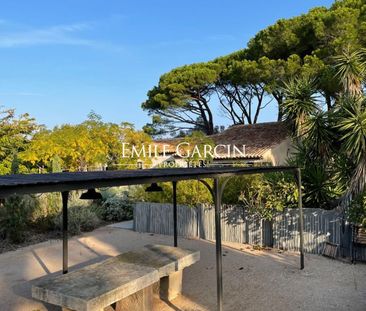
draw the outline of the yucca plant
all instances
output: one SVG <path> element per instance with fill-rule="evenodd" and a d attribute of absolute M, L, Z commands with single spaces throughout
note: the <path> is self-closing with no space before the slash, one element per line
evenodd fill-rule
<path fill-rule="evenodd" d="M 356 162 L 359 162 L 366 150 L 366 101 L 364 97 L 344 97 L 342 100 L 342 110 L 337 114 L 339 115 L 337 127 L 342 135 L 341 140 L 343 143 L 344 150 L 351 156 L 353 157 Z"/>
<path fill-rule="evenodd" d="M 332 207 L 331 202 L 337 198 L 339 194 L 332 178 L 331 173 L 327 168 L 322 161 L 318 161 L 307 165 L 303 171 L 304 200 L 305 205 L 308 207 L 317 207 L 327 209 Z"/>
<path fill-rule="evenodd" d="M 362 94 L 362 84 L 364 81 L 366 73 L 366 49 L 359 49 L 353 52 L 348 46 L 342 54 L 334 57 L 334 67 L 336 71 L 336 75 L 339 78 L 344 90 L 344 94 L 352 96 L 358 96 Z"/>
<path fill-rule="evenodd" d="M 354 197 L 363 192 L 365 187 L 366 165 L 366 99 L 361 96 L 357 97 L 351 96 L 346 96 L 342 98 L 342 107 L 338 113 L 339 115 L 337 127 L 341 136 L 340 140 L 342 144 L 342 149 L 345 153 L 355 165 L 355 167 L 349 184 L 349 188 L 346 197 Z"/>
<path fill-rule="evenodd" d="M 334 120 L 333 114 L 329 112 L 320 111 L 315 114 L 309 117 L 305 125 L 306 131 L 304 134 L 303 144 L 306 145 L 308 152 L 311 152 L 310 156 L 313 158 L 321 158 L 325 161 L 330 158 L 335 150 L 336 145 L 334 144 L 336 136 L 333 124 Z"/>
<path fill-rule="evenodd" d="M 319 111 L 318 99 L 315 80 L 309 77 L 292 78 L 288 83 L 284 83 L 283 92 L 285 99 L 282 106 L 284 119 L 292 125 L 293 134 L 297 137 L 302 136 L 306 131 L 306 124 L 311 115 L 313 115 Z"/>
<path fill-rule="evenodd" d="M 303 179 L 302 183 L 304 188 L 303 192 L 304 203 L 306 207 L 319 208 L 323 208 L 327 209 L 333 207 L 335 200 L 342 194 L 341 189 L 338 185 L 338 181 L 335 177 L 332 171 L 332 157 L 328 160 L 318 155 L 317 151 L 312 148 L 308 143 L 306 138 L 303 142 L 299 142 L 295 147 L 295 153 L 293 158 L 289 159 L 288 165 L 293 166 L 298 166 L 302 168 L 302 173 Z"/>

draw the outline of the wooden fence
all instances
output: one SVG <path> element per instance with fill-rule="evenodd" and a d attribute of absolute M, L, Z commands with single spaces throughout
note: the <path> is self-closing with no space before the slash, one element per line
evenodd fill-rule
<path fill-rule="evenodd" d="M 280 249 L 291 251 L 299 251 L 299 239 L 298 222 L 299 218 L 297 209 L 289 210 L 277 214 L 272 221 L 248 217 L 240 207 L 229 206 L 223 208 L 221 221 L 222 229 L 222 240 L 232 242 L 274 247 Z M 343 256 L 349 256 L 349 248 L 351 239 L 350 228 L 342 223 L 342 217 L 338 212 L 333 210 L 329 211 L 312 208 L 304 208 L 304 250 L 308 253 L 321 254 L 325 240 L 342 245 L 339 253 Z M 189 207 L 178 205 L 178 236 L 215 240 L 214 217 L 214 207 L 207 205 L 196 207 Z M 134 230 L 140 232 L 146 232 L 169 235 L 173 235 L 173 210 L 171 204 L 145 203 L 137 203 L 134 209 Z M 359 253 L 359 259 L 366 260 L 366 250 L 362 249 Z"/>

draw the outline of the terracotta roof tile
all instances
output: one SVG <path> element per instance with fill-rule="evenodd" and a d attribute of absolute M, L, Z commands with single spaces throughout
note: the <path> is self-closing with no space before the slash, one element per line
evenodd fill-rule
<path fill-rule="evenodd" d="M 286 139 L 289 135 L 288 130 L 284 122 L 270 122 L 266 123 L 259 123 L 251 125 L 235 125 L 230 127 L 221 133 L 210 136 L 214 140 L 215 144 L 228 144 L 235 145 L 239 148 L 243 145 L 245 145 L 246 153 L 246 157 L 251 158 L 259 158 L 267 151 L 271 149 Z"/>
<path fill-rule="evenodd" d="M 277 145 L 289 137 L 289 132 L 284 122 L 269 122 L 267 123 L 259 123 L 251 125 L 235 125 L 228 128 L 220 133 L 212 135 L 210 137 L 216 145 L 222 144 L 225 145 L 236 145 L 240 150 L 244 144 L 246 156 L 244 157 L 250 159 L 257 158 L 261 158 L 264 153 Z M 164 144 L 169 146 L 166 149 L 167 153 L 174 153 L 176 145 L 183 141 L 185 138 L 177 138 L 175 139 L 164 139 L 155 141 L 153 142 L 159 146 L 159 150 L 162 150 Z M 223 153 L 218 150 L 220 157 L 218 158 L 233 158 L 233 156 L 228 157 L 227 152 Z M 244 158 L 237 154 L 235 158 Z"/>

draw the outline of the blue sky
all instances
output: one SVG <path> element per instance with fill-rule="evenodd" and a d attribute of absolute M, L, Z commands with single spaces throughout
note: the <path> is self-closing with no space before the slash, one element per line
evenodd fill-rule
<path fill-rule="evenodd" d="M 92 109 L 106 121 L 115 122 L 127 121 L 135 124 L 138 129 L 149 121 L 149 116 L 139 107 L 146 97 L 147 91 L 156 84 L 161 74 L 177 66 L 211 59 L 245 47 L 249 39 L 258 31 L 273 23 L 278 19 L 290 17 L 304 13 L 314 6 L 328 6 L 333 2 L 329 0 L 316 0 L 296 1 L 292 0 L 220 1 L 188 0 L 184 1 L 158 0 L 154 1 L 110 0 L 64 0 L 60 1 L 38 0 L 2 1 L 0 16 L 0 106 L 16 109 L 18 113 L 30 113 L 38 122 L 50 127 L 60 124 L 81 122 Z M 262 121 L 273 120 L 274 114 L 269 108 L 262 117 Z M 226 120 L 217 112 L 217 124 L 227 124 Z"/>

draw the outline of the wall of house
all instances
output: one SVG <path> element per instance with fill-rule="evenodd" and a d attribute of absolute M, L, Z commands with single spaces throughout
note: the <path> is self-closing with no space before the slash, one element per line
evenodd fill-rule
<path fill-rule="evenodd" d="M 294 152 L 294 147 L 291 139 L 287 137 L 287 139 L 283 141 L 279 144 L 270 150 L 269 150 L 263 154 L 263 161 L 272 163 L 272 165 L 285 165 L 287 160 Z"/>
<path fill-rule="evenodd" d="M 294 152 L 294 149 L 291 138 L 287 138 L 273 148 L 265 152 L 262 159 L 213 159 L 213 165 L 223 165 L 244 164 L 248 164 L 256 162 L 269 163 L 273 165 L 286 165 L 286 162 L 289 156 Z M 152 163 L 151 167 L 157 167 L 167 165 L 167 168 L 170 162 L 175 163 L 175 167 L 187 167 L 187 159 L 184 158 L 174 157 L 174 155 L 168 155 L 164 156 L 160 156 L 152 159 Z"/>
<path fill-rule="evenodd" d="M 164 157 L 165 156 L 160 156 L 152 159 L 152 163 L 151 167 L 153 168 L 160 167 L 165 167 L 163 166 L 170 167 L 187 167 L 187 160 L 183 158 L 174 157 L 173 155 L 167 155 Z M 171 165 L 176 165 L 174 166 L 169 166 Z"/>
<path fill-rule="evenodd" d="M 169 161 L 173 161 L 174 159 L 175 158 L 171 155 L 164 156 L 162 156 L 156 157 L 152 159 L 152 164 L 150 165 L 154 168 L 157 167 L 165 162 Z"/>

